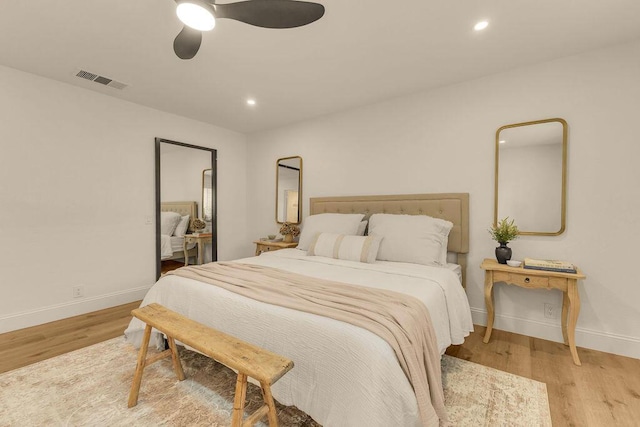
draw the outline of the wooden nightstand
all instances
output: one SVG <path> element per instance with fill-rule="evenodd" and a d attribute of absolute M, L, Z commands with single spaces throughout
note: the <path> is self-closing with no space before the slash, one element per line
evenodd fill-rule
<path fill-rule="evenodd" d="M 280 250 L 280 249 L 293 248 L 297 247 L 298 243 L 296 242 L 287 243 L 280 241 L 275 242 L 271 241 L 265 241 L 259 240 L 252 242 L 256 244 L 256 250 L 255 255 L 257 256 L 264 252 Z"/>
<path fill-rule="evenodd" d="M 485 259 L 480 266 L 485 270 L 485 280 L 484 285 L 485 301 L 488 313 L 487 322 L 487 327 L 484 339 L 484 344 L 489 342 L 493 326 L 495 313 L 494 308 L 493 287 L 494 283 L 503 282 L 507 284 L 526 288 L 543 289 L 557 289 L 563 292 L 562 319 L 562 331 L 564 343 L 570 347 L 573 360 L 576 365 L 581 365 L 577 352 L 575 342 L 575 330 L 580 308 L 580 300 L 578 290 L 578 280 L 587 277 L 578 270 L 576 274 L 527 269 L 500 264 L 495 259 Z"/>
<path fill-rule="evenodd" d="M 189 265 L 188 264 L 188 254 L 187 245 L 193 243 L 197 243 L 197 261 L 199 265 L 203 264 L 204 246 L 207 243 L 212 243 L 212 233 L 202 233 L 200 234 L 186 234 L 184 237 L 183 247 L 185 258 L 185 266 Z"/>

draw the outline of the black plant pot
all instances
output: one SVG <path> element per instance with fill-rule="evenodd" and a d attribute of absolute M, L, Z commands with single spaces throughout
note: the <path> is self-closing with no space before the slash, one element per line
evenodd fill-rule
<path fill-rule="evenodd" d="M 501 264 L 506 264 L 507 261 L 511 259 L 512 255 L 512 249 L 508 247 L 506 243 L 500 243 L 500 246 L 495 248 L 495 253 L 497 261 Z"/>

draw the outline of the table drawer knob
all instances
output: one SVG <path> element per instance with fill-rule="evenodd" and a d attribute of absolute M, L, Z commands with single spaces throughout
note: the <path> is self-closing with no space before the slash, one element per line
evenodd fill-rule
<path fill-rule="evenodd" d="M 525 283 L 530 283 L 530 278 L 528 277 L 527 276 L 524 280 Z"/>

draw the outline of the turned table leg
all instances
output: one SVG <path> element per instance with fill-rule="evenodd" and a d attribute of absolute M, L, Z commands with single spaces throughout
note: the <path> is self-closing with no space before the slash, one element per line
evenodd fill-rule
<path fill-rule="evenodd" d="M 562 325 L 562 330 L 563 338 L 565 345 L 569 345 L 567 330 L 567 322 L 569 310 L 569 304 L 568 291 L 563 292 L 563 299 L 561 319 Z"/>
<path fill-rule="evenodd" d="M 577 284 L 577 280 L 569 280 L 567 293 L 569 301 L 567 335 L 569 345 L 573 360 L 576 365 L 581 366 L 581 363 L 577 351 L 575 341 L 575 331 L 580 308 L 580 301 Z"/>
<path fill-rule="evenodd" d="M 493 271 L 485 271 L 485 281 L 484 288 L 485 298 L 485 302 L 487 310 L 487 325 L 484 339 L 483 340 L 484 343 L 488 343 L 491 335 L 494 321 L 494 309 L 493 286 Z"/>

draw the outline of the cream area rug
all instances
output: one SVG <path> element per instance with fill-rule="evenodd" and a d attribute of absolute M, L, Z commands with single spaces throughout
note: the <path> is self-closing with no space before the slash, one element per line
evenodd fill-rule
<path fill-rule="evenodd" d="M 144 372 L 138 406 L 127 409 L 127 401 L 136 361 L 137 351 L 122 338 L 117 338 L 0 375 L 0 426 L 214 426 L 229 426 L 236 375 L 233 371 L 202 355 L 181 348 L 182 362 L 187 379 L 181 382 L 177 380 L 169 358 L 146 367 Z M 444 355 L 442 363 L 446 404 L 451 426 L 551 426 L 549 408 L 545 384 Z M 320 426 L 311 417 L 296 408 L 278 405 L 278 416 L 281 426 Z M 247 395 L 247 414 L 262 406 L 261 390 L 250 383 Z"/>

